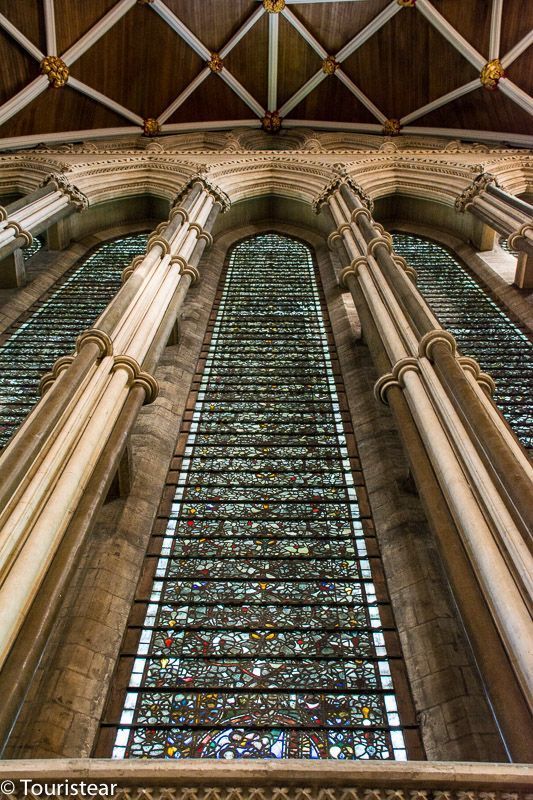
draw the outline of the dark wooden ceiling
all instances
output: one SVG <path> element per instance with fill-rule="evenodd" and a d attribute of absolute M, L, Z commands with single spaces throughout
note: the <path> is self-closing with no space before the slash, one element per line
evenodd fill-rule
<path fill-rule="evenodd" d="M 143 118 L 157 118 L 205 67 L 205 61 L 172 29 L 150 3 L 136 3 L 70 67 L 70 75 Z M 400 118 L 479 77 L 479 71 L 416 8 L 403 8 L 342 63 L 342 70 L 387 118 Z M 58 89 L 50 87 L 0 125 L 0 138 L 91 129 L 130 126 L 134 123 L 68 85 Z M 498 88 L 492 91 L 480 87 L 416 119 L 415 126 L 533 134 L 533 119 L 527 109 Z M 335 54 L 394 0 L 354 0 L 350 2 L 292 2 L 287 6 L 329 54 Z M 156 0 L 164 3 L 210 51 L 218 51 L 259 6 L 258 0 Z M 287 119 L 374 124 L 379 120 L 336 76 L 329 76 L 287 114 Z M 259 116 L 216 74 L 211 74 L 165 122 L 169 124 L 252 119 Z M 269 14 L 265 14 L 227 56 L 223 64 L 263 108 L 268 109 L 268 68 Z M 287 19 L 280 14 L 277 96 L 278 109 L 321 68 L 321 58 Z M 431 0 L 432 6 L 488 61 L 492 0 Z M 62 54 L 116 5 L 117 0 L 53 0 L 58 54 Z M 9 100 L 40 74 L 39 62 L 9 33 L 0 26 L 0 105 Z M 0 0 L 0 12 L 42 52 L 46 54 L 45 20 L 42 0 Z M 503 56 L 530 32 L 533 22 L 533 0 L 503 0 L 499 55 Z M 506 78 L 528 94 L 533 94 L 532 47 L 528 47 L 506 70 Z"/>

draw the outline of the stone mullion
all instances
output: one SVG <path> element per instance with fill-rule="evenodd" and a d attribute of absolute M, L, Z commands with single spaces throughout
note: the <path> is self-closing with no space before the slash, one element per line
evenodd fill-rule
<path fill-rule="evenodd" d="M 191 207 L 185 238 L 173 231 L 169 241 L 157 235 L 150 240 L 148 254 L 138 268 L 140 277 L 133 293 L 124 292 L 129 301 L 114 325 L 107 325 L 107 331 L 96 326 L 78 337 L 77 351 L 94 342 L 100 347 L 100 361 L 90 361 L 78 392 L 68 399 L 53 431 L 47 426 L 48 438 L 44 436 L 33 461 L 6 502 L 0 522 L 3 526 L 0 542 L 0 567 L 3 583 L 0 589 L 0 617 L 3 633 L 0 643 L 3 662 L 75 510 L 131 390 L 137 386 L 142 388 L 145 402 L 151 402 L 157 394 L 157 382 L 140 367 L 157 335 L 181 279 L 195 273 L 187 264 L 200 237 L 210 238 L 203 228 L 209 218 L 216 199 L 211 187 L 205 187 Z M 61 359 L 51 376 L 43 382 L 47 385 L 71 365 L 75 357 Z M 109 323 L 114 315 L 103 316 Z"/>
<path fill-rule="evenodd" d="M 527 609 L 515 581 L 523 587 L 527 584 L 525 544 L 516 525 L 463 425 L 463 421 L 440 382 L 436 368 L 449 369 L 441 355 L 442 347 L 455 355 L 453 336 L 432 324 L 434 318 L 409 278 L 390 255 L 387 240 L 355 196 L 352 204 L 354 211 L 344 202 L 338 202 L 338 189 L 335 198 L 327 201 L 337 228 L 330 240 L 342 235 L 350 254 L 357 250 L 356 240 L 346 215 L 353 216 L 367 244 L 367 254 L 360 253 L 343 272 L 344 282 L 359 284 L 393 366 L 392 372 L 380 379 L 375 389 L 384 400 L 393 386 L 401 387 L 463 541 L 509 653 L 514 653 L 517 676 L 523 692 L 527 696 L 527 657 L 522 636 L 527 637 Z M 479 399 L 475 396 L 468 409 L 478 422 L 480 415 Z M 512 624 L 507 620 L 510 606 L 516 614 Z M 458 394 L 458 388 L 451 375 L 452 394 Z M 495 589 L 494 575 L 499 573 L 499 588 Z M 471 478 L 465 483 L 465 470 Z"/>

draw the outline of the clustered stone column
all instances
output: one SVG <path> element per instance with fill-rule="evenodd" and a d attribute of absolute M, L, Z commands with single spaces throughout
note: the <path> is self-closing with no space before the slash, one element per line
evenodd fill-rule
<path fill-rule="evenodd" d="M 533 523 L 531 496 L 533 473 L 525 452 L 490 398 L 494 384 L 473 359 L 458 354 L 454 337 L 441 327 L 415 286 L 416 274 L 392 249 L 392 239 L 371 216 L 372 202 L 346 174 L 335 180 L 315 202 L 315 210 L 326 214 L 332 228 L 328 243 L 336 249 L 343 265 L 342 282 L 350 291 L 361 319 L 362 328 L 381 376 L 375 386 L 376 397 L 392 407 L 419 492 L 439 545 L 454 594 L 464 620 L 508 746 L 517 760 L 530 760 L 532 751 L 523 734 L 531 724 L 530 704 L 532 691 L 530 606 L 533 570 L 532 557 L 526 542 Z"/>
<path fill-rule="evenodd" d="M 58 548 L 75 521 L 77 532 L 71 543 L 71 551 L 78 548 L 95 514 L 93 487 L 101 498 L 119 462 L 127 437 L 142 404 L 154 401 L 158 391 L 157 381 L 149 372 L 155 368 L 174 327 L 177 313 L 191 282 L 198 277 L 197 265 L 207 244 L 212 241 L 210 231 L 220 210 L 229 207 L 228 197 L 202 177 L 193 179 L 182 193 L 167 222 L 162 223 L 148 241 L 146 256 L 137 256 L 123 274 L 125 283 L 92 328 L 78 336 L 75 354 L 60 358 L 42 381 L 43 397 L 0 457 L 0 665 L 4 665 L 2 680 L 21 669 L 13 644 L 31 608 Z M 64 554 L 63 569 L 54 576 L 53 601 L 59 603 L 62 585 L 68 585 L 67 563 L 76 564 L 72 554 Z M 7 697 L 0 725 L 5 730 L 16 713 L 15 705 L 21 694 L 18 687 L 12 698 Z M 41 606 L 40 616 L 34 628 L 41 637 L 53 620 L 52 608 Z M 36 659 L 42 649 L 32 643 Z M 24 664 L 30 674 L 36 665 Z"/>
<path fill-rule="evenodd" d="M 26 281 L 22 250 L 31 244 L 35 236 L 59 222 L 76 211 L 80 211 L 88 206 L 88 198 L 68 181 L 66 177 L 60 174 L 50 174 L 39 188 L 5 207 L 0 207 L 0 288 L 22 287 Z"/>
<path fill-rule="evenodd" d="M 533 206 L 502 190 L 499 186 L 496 177 L 490 173 L 481 173 L 473 181 L 458 197 L 455 204 L 456 209 L 460 212 L 468 211 L 484 224 L 507 238 L 509 247 L 519 252 L 515 280 L 515 284 L 520 288 L 533 288 Z"/>

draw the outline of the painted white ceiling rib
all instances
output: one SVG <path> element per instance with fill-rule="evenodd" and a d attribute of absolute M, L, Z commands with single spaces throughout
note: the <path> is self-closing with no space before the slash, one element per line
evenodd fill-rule
<path fill-rule="evenodd" d="M 119 0 L 102 19 L 98 22 L 61 56 L 66 65 L 70 66 L 97 41 L 135 4 L 137 0 Z M 49 87 L 47 76 L 40 75 L 16 95 L 0 107 L 0 125 L 5 122 L 25 107 Z M 101 93 L 71 78 L 68 83 L 73 89 L 83 87 L 82 92 L 108 107 L 112 107 L 125 117 L 131 120 L 133 116 L 141 120 L 130 111 Z M 39 63 L 45 56 L 30 43 L 17 28 L 2 17 L 0 23 Z M 45 0 L 45 20 L 47 47 L 52 47 L 56 52 L 55 18 L 53 0 Z M 55 53 L 48 52 L 47 56 Z M 4 24 L 3 20 L 9 24 Z"/>
<path fill-rule="evenodd" d="M 490 31 L 487 58 L 476 50 L 437 10 L 430 0 L 418 0 L 414 9 L 403 9 L 396 0 L 391 1 L 358 33 L 333 56 L 339 65 L 374 35 L 397 13 L 420 13 L 476 70 L 481 70 L 487 61 L 500 57 L 502 16 L 505 9 L 503 0 L 490 0 Z M 387 117 L 362 91 L 342 69 L 338 68 L 334 74 L 344 85 L 376 118 L 377 123 L 348 123 L 290 119 L 289 115 L 327 76 L 321 68 L 312 76 L 278 109 L 286 127 L 294 127 L 295 123 L 309 127 L 380 132 Z M 522 145 L 531 138 L 521 134 L 480 131 L 465 131 L 463 136 L 459 129 L 424 128 L 413 127 L 412 123 L 434 110 L 448 104 L 480 87 L 479 79 L 475 79 L 403 116 L 400 121 L 405 132 L 443 135 L 494 141 L 498 138 Z M 257 120 L 234 120 L 168 124 L 167 121 L 211 73 L 207 64 L 159 116 L 158 121 L 165 132 L 182 130 L 211 129 L 257 125 Z M 97 42 L 136 4 L 137 0 L 118 0 L 98 22 L 65 51 L 61 58 L 69 67 Z M 42 53 L 5 15 L 0 14 L 0 26 L 28 53 L 39 63 L 47 55 L 57 55 L 55 0 L 42 0 L 45 26 L 46 54 Z M 275 111 L 278 101 L 279 39 L 279 14 L 268 14 L 268 110 Z M 159 15 L 180 38 L 184 41 L 206 62 L 211 58 L 211 52 L 162 0 L 155 0 L 147 6 Z M 289 7 L 312 3 L 357 3 L 363 0 L 288 0 L 281 13 L 322 61 L 330 55 L 307 27 Z M 41 74 L 0 107 L 0 124 L 4 123 L 30 103 L 48 87 L 48 79 Z M 133 123 L 136 130 L 144 124 L 141 117 L 111 98 L 70 76 L 68 85 Z M 264 115 L 265 109 L 225 66 L 217 74 L 259 119 Z M 529 114 L 533 114 L 533 98 L 508 78 L 501 78 L 498 89 Z M 260 0 L 255 10 L 218 53 L 223 60 L 266 12 Z M 500 60 L 505 70 L 533 44 L 533 30 L 512 47 Z M 37 134 L 35 141 L 63 141 L 74 136 L 74 132 L 63 132 L 56 134 Z M 94 131 L 90 137 L 84 130 L 85 139 L 112 135 L 117 130 L 131 132 L 131 128 L 105 128 Z M 5 138 L 2 143 L 18 141 L 23 147 L 33 136 Z"/>
<path fill-rule="evenodd" d="M 360 47 L 378 30 L 382 27 L 402 8 L 393 0 L 376 17 L 347 43 L 335 56 L 335 60 L 340 63 Z M 328 76 L 321 69 L 299 88 L 295 94 L 284 103 L 279 112 L 283 118 L 294 108 Z M 281 12 L 295 29 L 313 49 L 321 59 L 325 59 L 328 53 L 301 21 L 288 9 L 286 8 Z M 341 81 L 359 101 L 363 103 L 382 124 L 387 118 L 342 70 L 338 69 L 335 73 Z"/>
<path fill-rule="evenodd" d="M 209 61 L 211 57 L 211 52 L 181 20 L 160 0 L 154 0 L 148 7 L 153 9 L 205 62 Z M 261 105 L 235 77 L 231 74 L 227 68 L 223 67 L 221 72 L 217 73 L 244 103 L 255 112 L 260 119 L 266 112 Z M 199 74 L 180 94 L 167 109 L 162 112 L 157 119 L 162 126 L 172 115 L 211 73 L 210 69 L 206 67 Z M 246 35 L 265 12 L 261 6 L 260 12 L 254 11 L 251 15 L 220 51 L 219 55 L 224 58 L 242 38 Z"/>
<path fill-rule="evenodd" d="M 44 13 L 45 31 L 47 55 L 57 55 L 57 45 L 55 19 L 54 0 L 43 0 Z"/>
<path fill-rule="evenodd" d="M 273 110 L 277 108 L 277 93 L 278 71 L 279 28 L 279 15 L 275 14 L 269 14 L 269 26 L 268 79 L 268 94 L 267 105 L 268 109 Z"/>
<path fill-rule="evenodd" d="M 500 41 L 501 27 L 503 8 L 503 0 L 492 0 L 491 20 L 488 59 L 491 60 L 498 58 L 500 54 Z"/>

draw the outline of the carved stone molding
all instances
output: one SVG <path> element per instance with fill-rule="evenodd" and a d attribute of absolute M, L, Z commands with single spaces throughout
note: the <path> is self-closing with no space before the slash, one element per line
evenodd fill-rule
<path fill-rule="evenodd" d="M 49 184 L 53 185 L 55 189 L 63 193 L 69 198 L 69 202 L 81 211 L 89 206 L 89 201 L 86 195 L 70 182 L 64 175 L 57 173 L 51 173 L 41 182 L 40 186 L 45 186 Z"/>
<path fill-rule="evenodd" d="M 205 191 L 213 197 L 216 202 L 220 203 L 222 213 L 226 212 L 231 207 L 231 202 L 227 194 L 218 186 L 213 183 L 204 175 L 197 175 L 192 177 L 178 193 L 173 203 L 173 208 L 178 206 L 195 183 L 200 183 Z"/>
<path fill-rule="evenodd" d="M 484 191 L 485 191 L 488 185 L 492 185 L 499 186 L 498 180 L 494 174 L 487 172 L 482 172 L 481 174 L 477 175 L 470 185 L 466 187 L 463 191 L 457 198 L 455 202 L 455 206 L 456 210 L 462 213 L 466 211 L 476 196 L 478 196 Z"/>
<path fill-rule="evenodd" d="M 334 167 L 339 174 L 330 181 L 319 196 L 315 198 L 312 204 L 314 213 L 319 213 L 321 207 L 335 191 L 337 191 L 343 184 L 349 186 L 352 191 L 357 195 L 367 209 L 372 213 L 374 205 L 373 201 L 360 185 L 355 182 L 347 173 L 343 165 L 334 165 Z"/>

